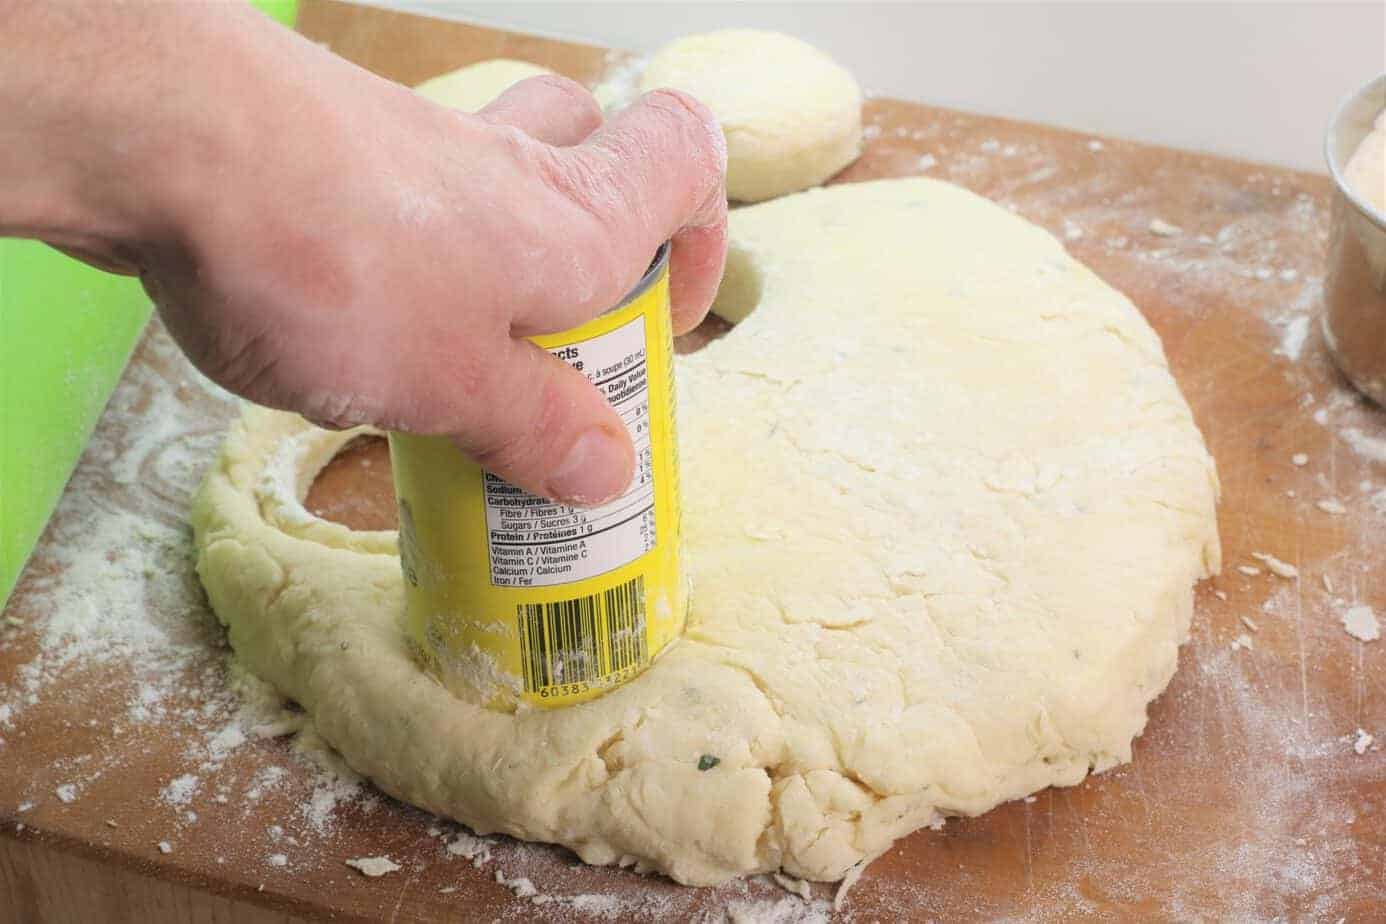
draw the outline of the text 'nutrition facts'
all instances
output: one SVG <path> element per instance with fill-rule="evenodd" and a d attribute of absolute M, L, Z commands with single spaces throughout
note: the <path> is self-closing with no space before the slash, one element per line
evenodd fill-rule
<path fill-rule="evenodd" d="M 635 446 L 637 466 L 632 485 L 626 494 L 598 508 L 574 508 L 532 495 L 487 472 L 484 480 L 492 585 L 509 587 L 546 586 L 585 579 L 627 564 L 652 549 L 655 543 L 653 464 L 650 443 L 645 318 L 639 317 L 606 334 L 550 351 L 574 367 L 594 383 L 623 420 Z"/>

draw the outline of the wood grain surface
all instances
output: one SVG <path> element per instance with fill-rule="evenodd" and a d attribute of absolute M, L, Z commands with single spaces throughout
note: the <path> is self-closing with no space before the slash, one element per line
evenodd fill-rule
<path fill-rule="evenodd" d="M 1317 329 L 1330 194 L 1325 177 L 888 100 L 867 102 L 867 152 L 835 182 L 924 173 L 967 186 L 1054 232 L 1076 256 L 1135 301 L 1158 332 L 1220 468 L 1225 574 L 1199 587 L 1193 633 L 1171 687 L 1154 705 L 1130 766 L 905 839 L 868 868 L 836 917 L 845 920 L 1381 920 L 1386 918 L 1386 750 L 1353 748 L 1357 728 L 1386 739 L 1386 642 L 1363 643 L 1345 634 L 1340 616 L 1354 604 L 1386 610 L 1386 416 L 1356 397 L 1329 364 Z M 185 514 L 188 493 L 236 405 L 198 380 L 156 322 L 146 336 L 5 616 L 15 622 L 0 634 L 0 921 L 569 920 L 685 920 L 735 909 L 790 920 L 825 920 L 833 888 L 815 884 L 810 904 L 763 878 L 700 891 L 620 870 L 586 868 L 565 850 L 495 838 L 490 862 L 478 868 L 444 850 L 456 827 L 337 778 L 296 756 L 292 738 L 225 735 L 239 700 L 227 686 L 225 642 L 191 573 Z M 611 62 L 604 50 L 329 2 L 308 2 L 300 29 L 377 73 L 409 83 L 475 60 L 504 55 L 533 60 L 591 84 Z M 72 605 L 108 607 L 112 621 L 130 612 L 118 590 L 140 543 L 139 530 L 107 551 L 112 577 L 76 570 L 74 549 L 120 518 L 156 524 L 174 538 L 148 554 L 145 576 L 170 588 L 137 600 L 162 634 L 141 645 L 88 646 L 101 656 L 62 657 L 60 625 Z M 308 507 L 351 525 L 378 526 L 392 519 L 387 456 L 369 441 L 338 457 L 307 495 Z M 374 880 L 355 873 L 345 859 L 388 854 L 402 869 Z M 496 875 L 529 878 L 548 903 L 520 900 Z M 1252 553 L 1267 553 L 1297 567 L 1298 577 L 1276 577 Z M 1152 233 L 1154 218 L 1178 227 L 1178 234 Z"/>

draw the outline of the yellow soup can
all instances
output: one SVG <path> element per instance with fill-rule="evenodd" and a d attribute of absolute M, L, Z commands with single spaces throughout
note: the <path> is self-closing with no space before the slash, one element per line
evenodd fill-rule
<path fill-rule="evenodd" d="M 446 438 L 390 433 L 389 442 L 400 521 L 399 539 L 409 635 L 424 665 L 457 695 L 500 709 L 565 706 L 591 699 L 637 676 L 683 632 L 688 596 L 681 567 L 680 506 L 667 243 L 638 285 L 618 306 L 573 330 L 530 338 L 583 373 L 604 395 L 623 420 L 636 448 L 636 474 L 626 494 L 597 508 L 576 508 L 528 493 L 481 469 Z"/>

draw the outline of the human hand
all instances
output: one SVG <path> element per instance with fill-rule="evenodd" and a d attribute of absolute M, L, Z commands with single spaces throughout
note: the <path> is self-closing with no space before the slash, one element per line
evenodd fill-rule
<path fill-rule="evenodd" d="M 62 222 L 19 222 L 20 229 L 100 265 L 138 273 L 175 339 L 204 374 L 240 395 L 338 428 L 360 424 L 450 437 L 480 464 L 528 490 L 573 503 L 594 504 L 623 492 L 634 469 L 633 449 L 619 417 L 583 376 L 523 338 L 576 326 L 617 303 L 638 281 L 660 243 L 672 237 L 671 290 L 676 332 L 690 330 L 706 314 L 720 278 L 726 242 L 725 151 L 720 130 L 700 104 L 676 92 L 654 92 L 606 124 L 588 92 L 563 78 L 534 78 L 518 84 L 475 117 L 444 109 L 338 58 L 247 10 L 126 9 L 155 40 L 140 50 L 146 112 L 126 106 L 127 124 L 111 121 L 128 94 L 103 89 L 106 105 L 76 144 L 106 131 L 108 151 L 84 152 L 65 183 L 72 206 Z"/>

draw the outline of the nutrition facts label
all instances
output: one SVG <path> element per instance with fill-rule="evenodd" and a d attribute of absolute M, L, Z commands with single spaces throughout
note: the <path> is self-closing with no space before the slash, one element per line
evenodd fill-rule
<path fill-rule="evenodd" d="M 626 494 L 599 508 L 574 508 L 532 495 L 489 473 L 483 474 L 492 585 L 506 587 L 549 586 L 587 579 L 627 564 L 655 547 L 653 466 L 650 443 L 645 318 L 637 317 L 621 327 L 585 341 L 551 349 L 552 353 L 586 375 L 601 391 L 624 422 L 635 446 L 637 466 L 632 485 Z"/>

